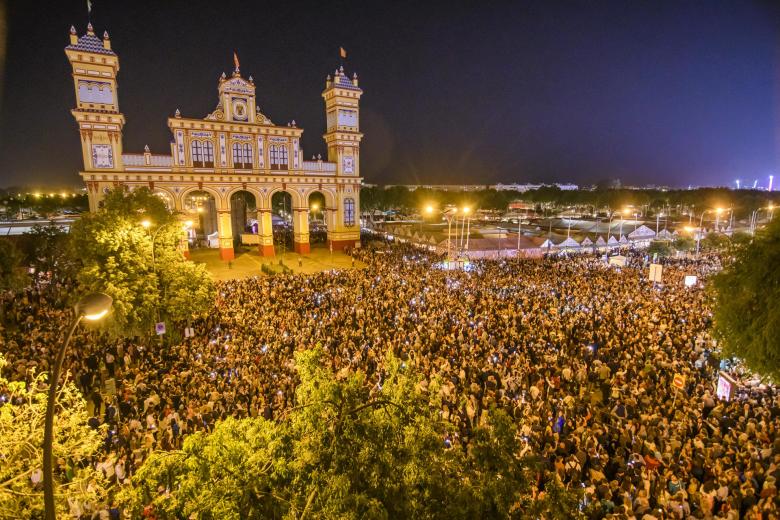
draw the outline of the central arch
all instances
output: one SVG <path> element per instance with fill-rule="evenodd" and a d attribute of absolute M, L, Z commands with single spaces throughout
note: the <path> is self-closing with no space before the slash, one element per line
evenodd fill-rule
<path fill-rule="evenodd" d="M 230 192 L 229 201 L 230 213 L 234 239 L 234 249 L 238 249 L 242 246 L 249 246 L 259 244 L 259 231 L 260 223 L 258 217 L 258 201 L 256 195 L 250 191 L 241 189 Z"/>

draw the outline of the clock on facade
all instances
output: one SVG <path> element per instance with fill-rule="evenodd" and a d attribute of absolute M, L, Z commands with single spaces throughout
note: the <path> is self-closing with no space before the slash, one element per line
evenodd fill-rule
<path fill-rule="evenodd" d="M 92 146 L 92 160 L 94 168 L 113 168 L 113 153 L 110 145 L 98 144 Z"/>

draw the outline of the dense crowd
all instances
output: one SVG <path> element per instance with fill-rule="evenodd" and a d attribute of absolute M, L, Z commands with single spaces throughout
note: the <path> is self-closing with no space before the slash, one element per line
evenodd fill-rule
<path fill-rule="evenodd" d="M 353 251 L 368 267 L 309 275 L 282 275 L 229 281 L 219 284 L 215 313 L 193 326 L 195 335 L 162 350 L 135 340 L 112 340 L 84 330 L 76 337 L 65 364 L 88 401 L 93 425 L 109 424 L 102 458 L 95 462 L 110 480 L 124 486 L 150 450 L 178 448 L 189 432 L 210 429 L 227 416 L 276 418 L 293 404 L 296 376 L 293 352 L 322 345 L 337 378 L 354 370 L 366 371 L 370 385 L 381 383 L 384 353 L 391 351 L 422 374 L 423 392 L 434 377 L 441 380 L 442 414 L 456 425 L 447 443 L 464 446 L 490 406 L 500 406 L 515 418 L 520 429 L 517 451 L 542 458 L 535 489 L 541 493 L 550 477 L 584 492 L 581 506 L 597 518 L 652 519 L 715 518 L 778 518 L 777 479 L 780 475 L 779 396 L 772 387 L 744 386 L 730 403 L 714 396 L 720 362 L 710 333 L 710 301 L 701 281 L 718 269 L 718 258 L 665 262 L 662 284 L 649 282 L 646 259 L 635 255 L 624 268 L 610 266 L 595 256 L 475 262 L 470 271 L 445 271 L 437 266 L 438 258 L 401 246 Z M 0 349 L 12 363 L 13 378 L 24 379 L 32 368 L 46 369 L 50 346 L 56 344 L 66 319 L 62 304 L 47 291 L 32 289 L 1 301 L 7 324 Z M 698 285 L 686 287 L 682 281 L 686 273 L 700 276 Z M 684 388 L 678 391 L 671 382 L 675 375 L 684 377 Z M 115 380 L 115 395 L 106 395 L 105 380 Z M 89 514 L 85 506 L 75 504 L 73 514 Z"/>

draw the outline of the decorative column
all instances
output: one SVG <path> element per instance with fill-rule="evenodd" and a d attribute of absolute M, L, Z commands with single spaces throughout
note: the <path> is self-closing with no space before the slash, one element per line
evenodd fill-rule
<path fill-rule="evenodd" d="M 339 193 L 338 202 L 338 206 L 334 212 L 334 225 L 328 229 L 328 238 L 330 247 L 334 250 L 344 250 L 345 248 L 360 247 L 359 200 L 359 193 L 353 187 L 349 186 Z M 351 200 L 351 210 L 350 219 L 347 218 L 345 205 L 347 200 Z"/>
<path fill-rule="evenodd" d="M 258 218 L 259 253 L 265 257 L 271 257 L 275 255 L 274 244 L 273 240 L 272 215 L 271 209 L 257 208 Z"/>
<path fill-rule="evenodd" d="M 310 254 L 309 231 L 309 210 L 307 206 L 302 208 L 293 208 L 293 220 L 294 242 L 294 249 L 296 253 L 303 254 Z"/>
<path fill-rule="evenodd" d="M 323 210 L 323 213 L 327 230 L 327 244 L 330 249 L 337 249 L 333 246 L 335 246 L 334 238 L 337 234 L 337 222 L 338 212 L 337 208 L 333 207 L 328 207 Z"/>
<path fill-rule="evenodd" d="M 179 250 L 185 258 L 190 259 L 189 242 L 189 238 L 190 228 L 186 225 L 186 221 L 188 221 L 187 215 L 182 215 L 180 214 L 178 219 L 180 224 Z"/>
<path fill-rule="evenodd" d="M 217 209 L 218 225 L 218 235 L 220 254 L 220 258 L 224 261 L 230 261 L 235 258 L 233 246 L 233 240 L 231 220 L 231 212 L 228 206 L 228 209 Z"/>

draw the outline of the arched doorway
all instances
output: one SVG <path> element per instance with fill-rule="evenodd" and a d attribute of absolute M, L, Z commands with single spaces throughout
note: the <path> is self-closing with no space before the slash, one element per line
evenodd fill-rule
<path fill-rule="evenodd" d="M 271 220 L 273 232 L 273 243 L 276 253 L 282 255 L 286 252 L 294 249 L 293 207 L 291 194 L 286 191 L 275 191 L 271 198 Z"/>
<path fill-rule="evenodd" d="M 258 217 L 258 205 L 257 200 L 254 194 L 245 190 L 240 190 L 233 193 L 230 197 L 229 203 L 231 219 L 231 225 L 233 232 L 234 249 L 238 249 L 242 246 L 259 245 L 259 228 L 261 224 Z"/>
<path fill-rule="evenodd" d="M 308 197 L 309 219 L 309 241 L 312 246 L 319 244 L 326 244 L 328 235 L 327 217 L 330 209 L 327 205 L 325 195 L 318 191 L 312 191 Z"/>
<path fill-rule="evenodd" d="M 195 190 L 185 194 L 182 200 L 182 208 L 184 212 L 192 222 L 189 244 L 191 249 L 206 248 L 219 248 L 219 228 L 217 210 L 217 203 L 213 195 L 205 191 Z"/>
<path fill-rule="evenodd" d="M 175 212 L 176 210 L 174 200 L 171 194 L 158 188 L 153 189 L 153 194 L 159 198 L 163 203 L 169 212 Z"/>

